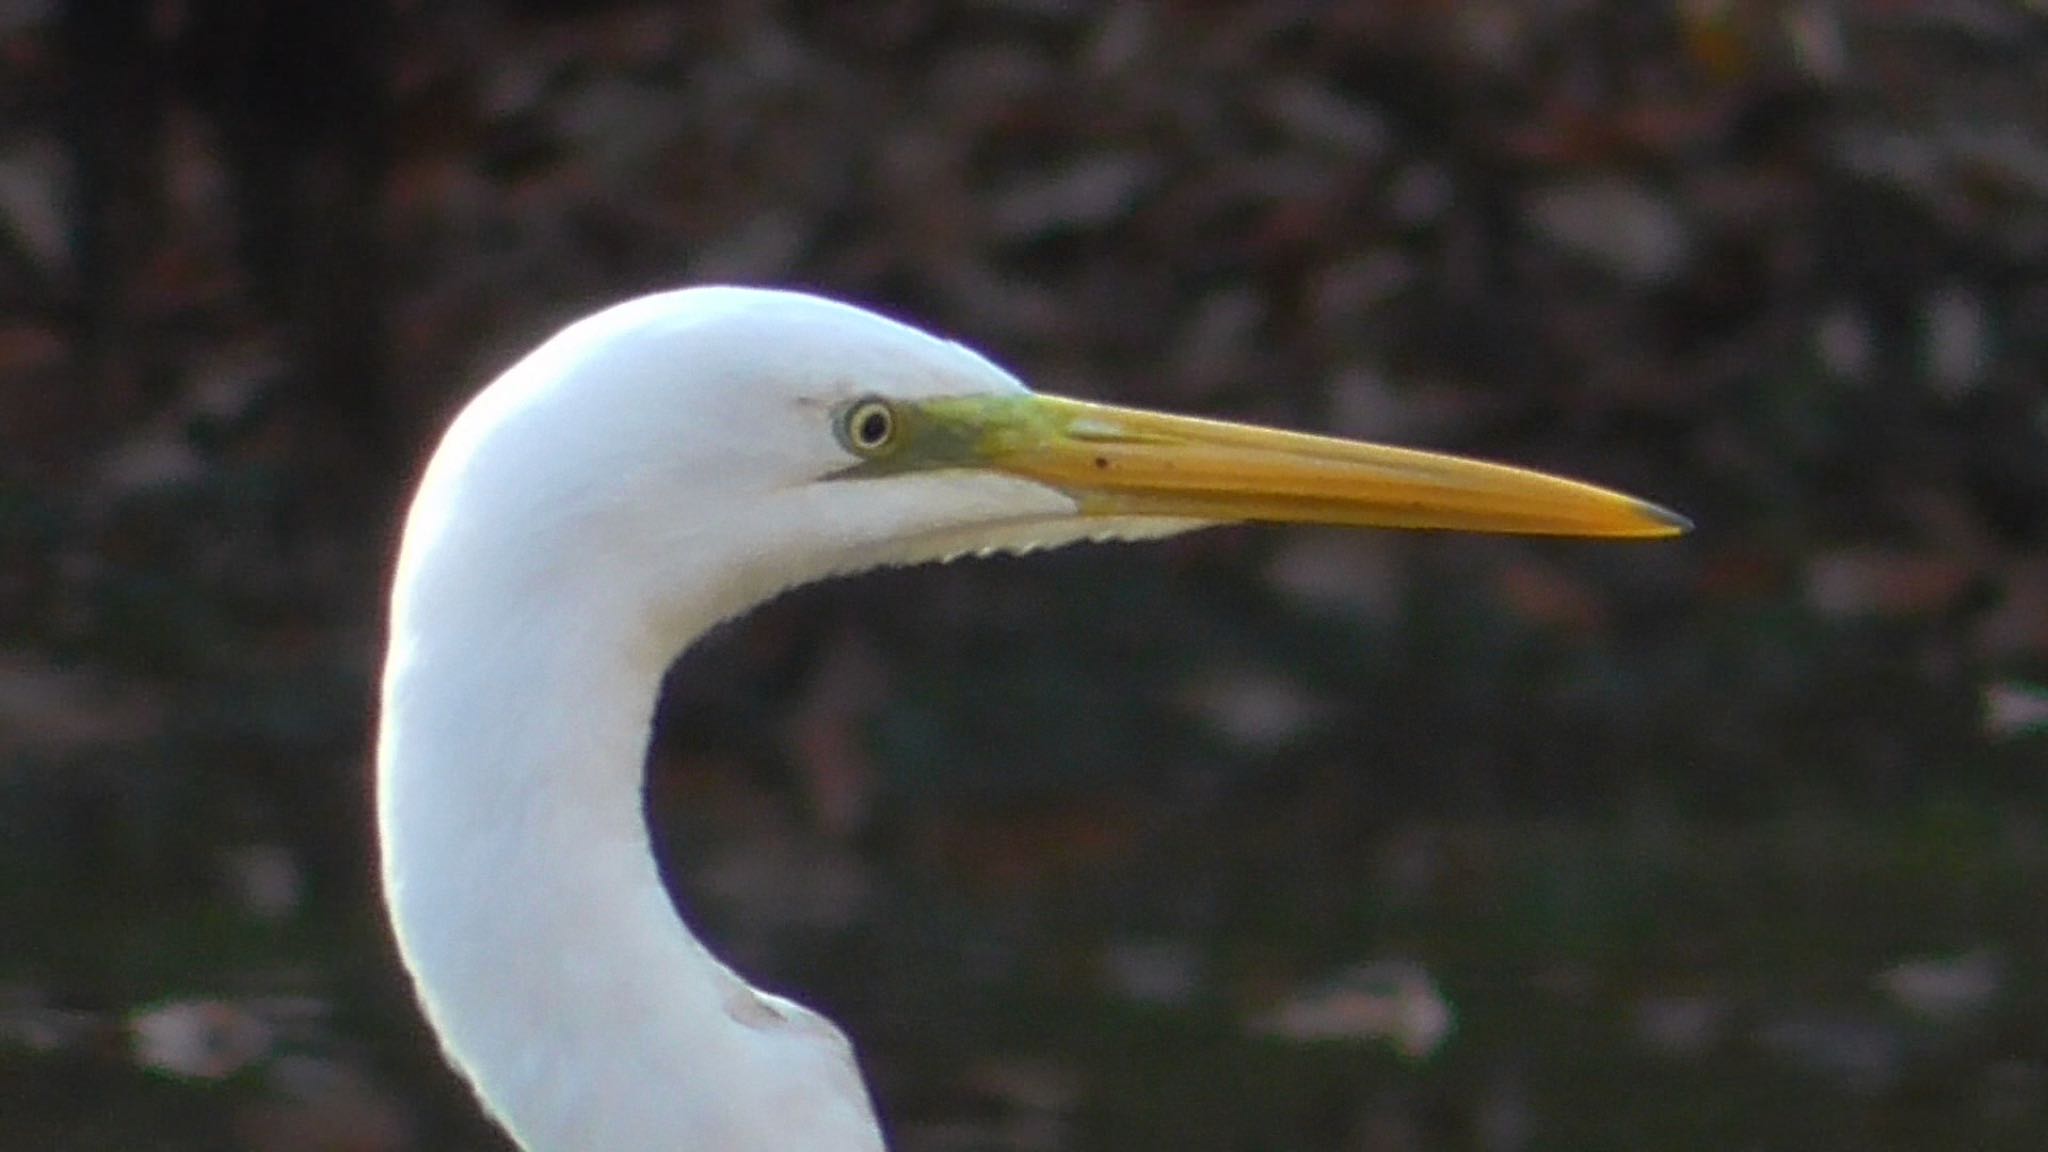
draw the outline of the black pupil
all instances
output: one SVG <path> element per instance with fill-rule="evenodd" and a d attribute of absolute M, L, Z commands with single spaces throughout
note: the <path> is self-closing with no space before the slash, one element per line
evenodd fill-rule
<path fill-rule="evenodd" d="M 890 428 L 890 419 L 886 412 L 879 409 L 870 409 L 859 416 L 856 426 L 856 437 L 862 445 L 872 447 L 878 445 L 887 438 Z"/>

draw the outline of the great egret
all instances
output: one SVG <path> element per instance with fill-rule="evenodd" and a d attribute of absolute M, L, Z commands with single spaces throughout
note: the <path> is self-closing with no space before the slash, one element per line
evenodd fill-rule
<path fill-rule="evenodd" d="M 1152 538 L 1231 521 L 1285 521 L 1616 537 L 1663 537 L 1685 530 L 1681 517 L 1621 494 L 1537 473 L 1408 450 L 1040 396 L 975 352 L 845 304 L 788 292 L 707 286 L 631 300 L 570 325 L 485 388 L 449 427 L 411 504 L 395 580 L 378 752 L 378 810 L 385 895 L 403 957 L 444 1050 L 515 1139 L 532 1152 L 880 1150 L 883 1139 L 848 1040 L 821 1014 L 752 987 L 713 956 L 677 918 L 657 873 L 641 806 L 642 766 L 658 685 L 675 655 L 706 628 L 794 585 L 877 566 L 1104 539 Z"/>

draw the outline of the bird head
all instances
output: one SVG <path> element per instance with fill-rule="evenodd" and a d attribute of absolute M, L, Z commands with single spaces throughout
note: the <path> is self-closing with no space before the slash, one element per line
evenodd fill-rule
<path fill-rule="evenodd" d="M 525 549 L 528 568 L 597 570 L 611 589 L 639 584 L 654 603 L 678 587 L 712 597 L 682 613 L 694 620 L 729 615 L 793 583 L 875 566 L 1098 539 L 1155 537 L 1215 523 L 1258 521 L 1609 537 L 1663 537 L 1685 530 L 1682 517 L 1622 494 L 1554 476 L 1441 454 L 1104 405 L 1037 393 L 979 354 L 869 312 L 802 293 L 740 288 L 695 288 L 631 300 L 570 326 L 486 388 L 455 423 L 430 469 L 414 518 L 440 518 L 447 530 L 497 534 L 476 556 Z M 497 515 L 449 514 L 457 492 L 469 504 L 498 504 Z"/>

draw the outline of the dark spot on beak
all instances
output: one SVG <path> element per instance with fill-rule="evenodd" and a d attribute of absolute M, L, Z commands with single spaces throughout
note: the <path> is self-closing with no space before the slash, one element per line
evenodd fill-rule
<path fill-rule="evenodd" d="M 1107 469 L 1109 466 L 1109 462 L 1107 458 L 1103 456 L 1097 456 L 1094 460 L 1094 466 L 1099 470 Z"/>

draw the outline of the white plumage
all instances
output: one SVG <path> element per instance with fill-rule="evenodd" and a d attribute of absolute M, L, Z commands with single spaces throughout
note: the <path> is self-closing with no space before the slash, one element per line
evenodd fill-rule
<path fill-rule="evenodd" d="M 491 1112 L 532 1152 L 649 1152 L 678 1149 L 849 1152 L 883 1145 L 850 1045 L 823 1016 L 749 986 L 709 953 L 676 917 L 657 874 L 641 809 L 641 769 L 659 682 L 676 653 L 706 628 L 790 586 L 872 566 L 1105 537 L 1152 537 L 1226 520 L 1263 519 L 1648 536 L 1681 530 L 1672 515 L 1601 489 L 1466 461 L 1042 398 L 975 353 L 845 305 L 787 292 L 706 287 L 632 300 L 568 327 L 486 388 L 449 428 L 408 516 L 395 585 L 379 747 L 378 807 L 386 895 L 402 952 L 436 1032 Z"/>

